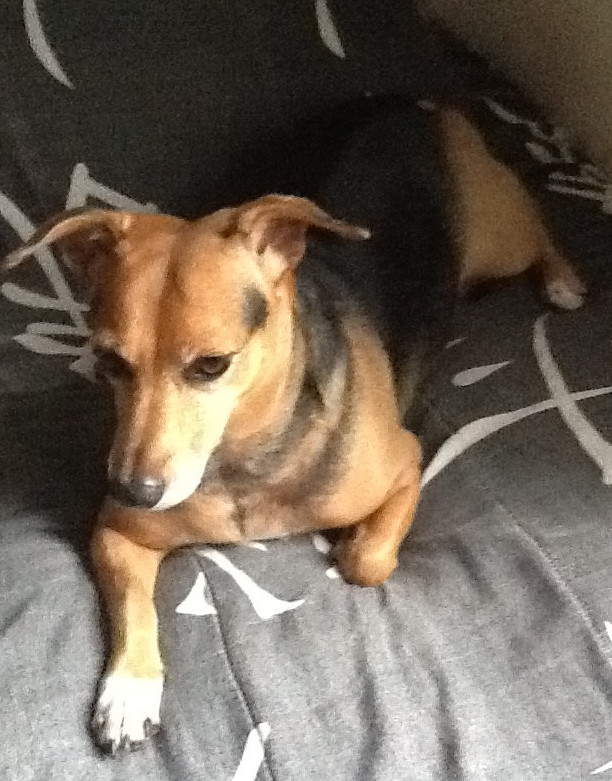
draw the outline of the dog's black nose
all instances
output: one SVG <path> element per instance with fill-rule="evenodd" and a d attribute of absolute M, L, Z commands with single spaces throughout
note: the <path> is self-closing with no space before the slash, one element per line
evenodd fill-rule
<path fill-rule="evenodd" d="M 164 481 L 149 477 L 145 477 L 140 479 L 133 479 L 128 481 L 112 480 L 109 481 L 109 492 L 112 497 L 125 506 L 134 507 L 139 507 L 149 509 L 155 507 L 161 499 L 164 493 L 166 486 Z"/>

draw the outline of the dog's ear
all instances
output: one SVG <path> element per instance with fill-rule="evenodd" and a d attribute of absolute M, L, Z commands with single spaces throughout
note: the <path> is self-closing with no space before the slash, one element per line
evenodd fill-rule
<path fill-rule="evenodd" d="M 133 216 L 125 212 L 96 209 L 76 209 L 58 214 L 41 225 L 24 245 L 6 256 L 2 265 L 3 269 L 12 269 L 43 247 L 56 244 L 67 263 L 84 277 L 85 281 L 92 286 L 99 271 L 100 264 L 104 262 L 115 253 L 116 246 L 132 222 Z"/>
<path fill-rule="evenodd" d="M 370 230 L 334 218 L 308 199 L 294 196 L 268 195 L 238 207 L 234 215 L 234 225 L 236 232 L 244 236 L 250 248 L 259 256 L 263 257 L 268 271 L 275 280 L 288 268 L 295 268 L 304 256 L 306 245 L 306 236 L 309 229 L 315 229 L 332 233 L 342 238 L 352 240 L 364 240 L 370 237 Z"/>

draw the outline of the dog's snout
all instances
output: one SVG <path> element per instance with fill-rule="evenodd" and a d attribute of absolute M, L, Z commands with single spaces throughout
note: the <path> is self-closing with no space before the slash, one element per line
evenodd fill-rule
<path fill-rule="evenodd" d="M 166 485 L 163 480 L 152 477 L 145 477 L 140 479 L 134 478 L 126 481 L 116 480 L 111 480 L 109 484 L 109 491 L 112 497 L 125 506 L 151 509 L 159 503 L 165 491 Z"/>

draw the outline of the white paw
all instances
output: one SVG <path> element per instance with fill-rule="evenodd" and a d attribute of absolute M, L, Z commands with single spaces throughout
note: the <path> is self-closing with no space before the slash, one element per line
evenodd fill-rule
<path fill-rule="evenodd" d="M 92 723 L 92 727 L 97 741 L 101 748 L 112 755 L 123 749 L 132 751 L 142 747 L 144 741 L 159 731 L 161 698 L 163 686 L 163 678 L 137 678 L 123 674 L 114 673 L 108 675 L 103 679 Z"/>
<path fill-rule="evenodd" d="M 570 283 L 566 279 L 559 278 L 547 283 L 546 290 L 550 302 L 562 309 L 569 310 L 574 310 L 580 308 L 584 303 L 585 288 L 580 282 Z"/>

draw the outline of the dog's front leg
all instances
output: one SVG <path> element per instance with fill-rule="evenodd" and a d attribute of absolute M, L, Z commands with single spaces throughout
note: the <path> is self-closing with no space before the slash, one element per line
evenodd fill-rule
<path fill-rule="evenodd" d="M 115 754 L 119 749 L 134 750 L 142 746 L 143 741 L 159 729 L 159 714 L 163 683 L 163 668 L 158 643 L 158 623 L 153 597 L 158 568 L 166 551 L 152 550 L 135 543 L 121 533 L 102 524 L 95 531 L 91 546 L 92 561 L 96 579 L 105 603 L 110 624 L 110 657 L 101 683 L 92 726 L 98 744 L 108 753 Z"/>
<path fill-rule="evenodd" d="M 411 432 L 403 431 L 399 434 L 400 450 L 403 455 L 403 464 L 396 484 L 383 504 L 372 514 L 348 530 L 335 551 L 335 556 L 341 573 L 347 582 L 364 586 L 376 586 L 381 584 L 390 576 L 397 566 L 399 548 L 412 523 L 419 498 L 421 473 L 420 464 L 420 448 L 416 438 Z"/>

